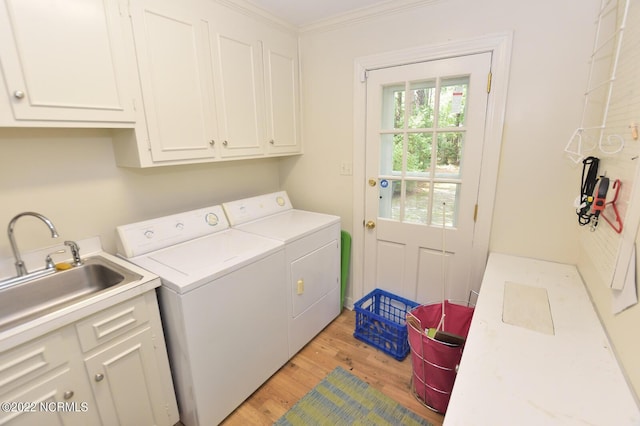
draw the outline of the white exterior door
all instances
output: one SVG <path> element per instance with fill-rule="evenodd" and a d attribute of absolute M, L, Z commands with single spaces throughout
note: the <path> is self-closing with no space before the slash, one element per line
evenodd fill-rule
<path fill-rule="evenodd" d="M 364 294 L 378 287 L 422 303 L 443 299 L 466 300 L 471 288 L 478 288 L 476 283 L 472 283 L 473 239 L 481 170 L 491 62 L 491 53 L 483 53 L 368 71 L 367 77 L 365 193 L 364 272 Z"/>

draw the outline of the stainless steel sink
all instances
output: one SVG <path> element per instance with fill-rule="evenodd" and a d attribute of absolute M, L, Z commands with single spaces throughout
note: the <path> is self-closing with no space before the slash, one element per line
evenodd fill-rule
<path fill-rule="evenodd" d="M 9 286 L 0 290 L 0 332 L 61 308 L 66 307 L 95 295 L 103 291 L 135 281 L 140 280 L 141 276 L 100 256 L 86 257 L 82 265 Z"/>

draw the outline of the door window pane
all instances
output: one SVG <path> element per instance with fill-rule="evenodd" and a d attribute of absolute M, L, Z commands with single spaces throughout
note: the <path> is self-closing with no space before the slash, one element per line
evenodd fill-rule
<path fill-rule="evenodd" d="M 404 84 L 400 85 L 396 84 L 392 86 L 385 86 L 382 90 L 382 120 L 379 121 L 382 129 L 390 130 L 393 129 L 404 129 L 405 111 L 405 91 Z"/>
<path fill-rule="evenodd" d="M 408 174 L 414 174 L 419 173 L 426 176 L 430 174 L 432 154 L 432 133 L 412 133 L 408 135 L 407 158 L 407 163 L 406 170 Z"/>
<path fill-rule="evenodd" d="M 437 151 L 437 161 L 435 173 L 436 177 L 459 178 L 460 174 L 461 156 L 463 151 L 464 133 L 462 132 L 446 132 L 438 134 Z"/>
<path fill-rule="evenodd" d="M 405 106 L 406 102 L 405 97 L 405 86 L 404 85 L 399 85 L 387 86 L 383 88 L 383 101 L 381 127 L 384 129 L 404 129 L 405 113 Z"/>
<path fill-rule="evenodd" d="M 414 129 L 421 128 L 430 128 L 434 127 L 435 95 L 435 81 L 427 81 L 425 82 L 412 82 L 410 86 L 411 94 L 411 107 L 408 125 L 408 128 Z"/>
<path fill-rule="evenodd" d="M 408 181 L 406 183 L 405 212 L 403 221 L 409 223 L 424 224 L 428 224 L 429 196 L 430 198 L 430 182 L 426 181 Z"/>
<path fill-rule="evenodd" d="M 400 174 L 402 170 L 403 158 L 403 142 L 404 134 L 381 134 L 380 159 L 380 174 L 385 175 Z"/>
<path fill-rule="evenodd" d="M 394 91 L 394 124 L 393 128 L 400 129 L 404 128 L 405 110 L 405 92 L 403 88 L 402 90 L 398 90 Z"/>
<path fill-rule="evenodd" d="M 442 226 L 443 222 L 443 213 L 445 216 L 445 227 L 452 227 L 456 226 L 457 220 L 457 211 L 456 207 L 458 199 L 460 184 L 454 183 L 435 183 L 434 186 L 432 216 L 432 224 L 435 226 Z"/>
<path fill-rule="evenodd" d="M 380 179 L 378 183 L 379 191 L 379 208 L 378 217 L 389 219 L 400 221 L 400 216 L 401 184 L 401 180 L 394 180 Z"/>
<path fill-rule="evenodd" d="M 449 79 L 444 79 L 441 85 L 439 105 L 439 120 L 438 127 L 460 127 L 464 125 L 467 100 L 468 84 L 468 77 L 463 78 Z"/>

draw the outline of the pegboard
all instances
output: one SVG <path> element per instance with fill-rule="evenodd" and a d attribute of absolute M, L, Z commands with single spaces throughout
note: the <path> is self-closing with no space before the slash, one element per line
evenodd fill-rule
<path fill-rule="evenodd" d="M 640 62 L 640 26 L 640 4 L 627 0 L 610 0 L 603 3 L 603 7 L 611 7 L 606 16 L 608 20 L 598 36 L 604 42 L 596 40 L 592 62 L 597 62 L 599 68 L 590 74 L 601 74 L 605 63 L 610 73 L 609 85 L 601 84 L 597 90 L 587 91 L 585 102 L 585 114 L 582 124 L 583 128 L 595 128 L 583 133 L 582 150 L 600 159 L 598 174 L 606 176 L 611 180 L 606 202 L 611 202 L 615 194 L 613 183 L 618 179 L 621 184 L 616 204 L 622 227 L 621 233 L 617 233 L 615 229 L 601 218 L 594 232 L 589 225 L 580 230 L 580 244 L 601 277 L 614 288 L 619 289 L 624 285 L 624 279 L 634 243 L 640 218 L 640 194 L 637 186 L 640 160 L 640 142 L 637 138 L 637 127 L 640 123 L 640 82 L 638 66 Z M 610 203 L 601 214 L 616 224 L 616 214 Z M 598 112 L 602 120 L 601 128 L 597 128 Z M 595 52 L 606 43 L 610 45 Z M 591 82 L 596 88 L 598 83 Z"/>

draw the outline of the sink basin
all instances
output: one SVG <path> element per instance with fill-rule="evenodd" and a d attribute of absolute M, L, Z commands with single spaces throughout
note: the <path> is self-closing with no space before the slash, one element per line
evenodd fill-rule
<path fill-rule="evenodd" d="M 100 292 L 141 279 L 141 276 L 99 256 L 85 258 L 83 265 L 36 278 L 0 289 L 0 331 L 10 328 L 93 296 Z"/>

